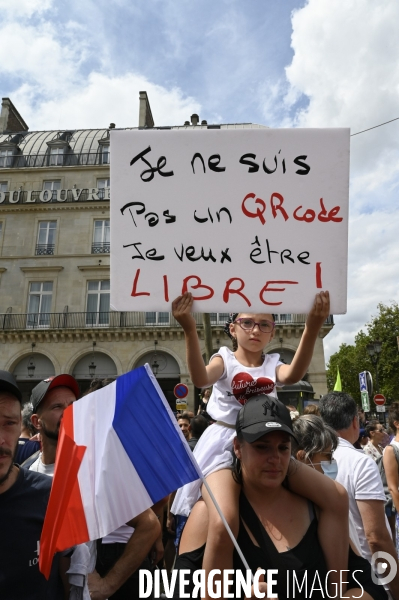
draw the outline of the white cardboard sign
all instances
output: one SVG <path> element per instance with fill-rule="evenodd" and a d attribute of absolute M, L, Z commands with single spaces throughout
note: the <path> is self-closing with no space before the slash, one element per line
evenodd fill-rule
<path fill-rule="evenodd" d="M 172 300 L 186 290 L 192 292 L 195 300 L 193 310 L 199 312 L 237 312 L 308 313 L 318 290 L 330 290 L 331 312 L 338 315 L 346 312 L 347 278 L 349 159 L 349 129 L 271 129 L 199 130 L 158 130 L 112 131 L 111 137 L 111 307 L 120 311 L 170 311 Z"/>

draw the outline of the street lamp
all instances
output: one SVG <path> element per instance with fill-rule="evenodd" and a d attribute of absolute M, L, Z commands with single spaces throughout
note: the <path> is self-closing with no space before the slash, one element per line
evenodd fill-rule
<path fill-rule="evenodd" d="M 367 345 L 367 351 L 370 357 L 372 363 L 375 368 L 376 382 L 376 392 L 379 393 L 378 367 L 378 364 L 381 352 L 382 346 L 382 341 L 373 341 Z"/>
<path fill-rule="evenodd" d="M 92 347 L 93 359 L 91 363 L 89 365 L 89 374 L 92 379 L 94 378 L 96 369 L 96 365 L 94 361 L 94 349 L 96 345 L 96 343 L 94 340 Z"/>
<path fill-rule="evenodd" d="M 31 347 L 31 355 L 30 359 L 28 363 L 28 368 L 27 366 L 28 374 L 29 378 L 33 378 L 35 369 L 35 365 L 33 357 L 33 350 L 36 344 L 32 342 Z"/>
<path fill-rule="evenodd" d="M 159 364 L 157 361 L 157 347 L 158 341 L 156 340 L 154 340 L 154 352 L 153 361 L 151 365 L 151 368 L 155 377 L 157 376 L 159 368 Z"/>

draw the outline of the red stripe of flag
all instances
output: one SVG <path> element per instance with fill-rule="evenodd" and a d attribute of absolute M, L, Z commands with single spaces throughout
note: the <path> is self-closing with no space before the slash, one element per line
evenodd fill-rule
<path fill-rule="evenodd" d="M 49 578 L 53 557 L 56 552 L 90 540 L 78 482 L 78 473 L 86 448 L 85 446 L 77 446 L 74 440 L 73 419 L 73 403 L 64 412 L 60 432 L 57 449 L 54 477 L 40 542 L 39 569 L 47 579 Z"/>

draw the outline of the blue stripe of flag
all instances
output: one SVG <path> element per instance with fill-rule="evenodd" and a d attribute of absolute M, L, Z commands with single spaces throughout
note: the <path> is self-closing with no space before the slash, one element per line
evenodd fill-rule
<path fill-rule="evenodd" d="M 181 438 L 171 418 L 147 372 L 145 367 L 140 367 L 118 378 L 116 382 L 116 402 L 113 426 L 125 450 L 133 464 L 140 478 L 154 503 L 185 484 L 200 478 L 189 454 L 191 450 Z"/>

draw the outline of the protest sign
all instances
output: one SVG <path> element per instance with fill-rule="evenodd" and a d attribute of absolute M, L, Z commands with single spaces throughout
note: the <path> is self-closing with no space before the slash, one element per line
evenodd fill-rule
<path fill-rule="evenodd" d="M 193 292 L 195 312 L 240 312 L 305 313 L 310 310 L 316 292 L 322 290 L 330 290 L 332 314 L 346 313 L 349 162 L 349 129 L 257 129 L 223 130 L 190 129 L 186 130 L 116 130 L 111 133 L 111 307 L 120 311 L 170 311 L 172 300 L 184 291 Z"/>

